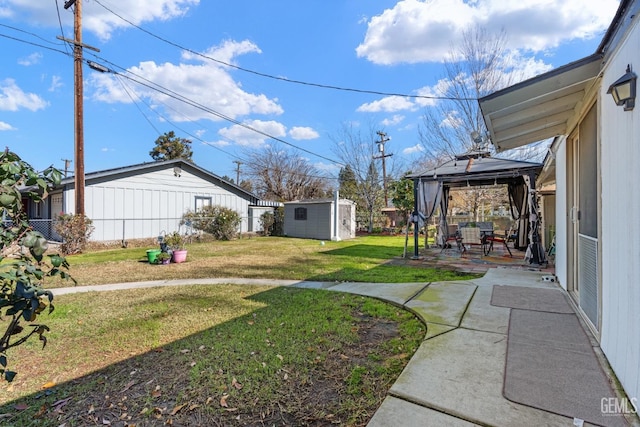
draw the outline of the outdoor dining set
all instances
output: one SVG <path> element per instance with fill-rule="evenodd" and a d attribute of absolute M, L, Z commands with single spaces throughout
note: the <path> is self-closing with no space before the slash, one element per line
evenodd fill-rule
<path fill-rule="evenodd" d="M 511 230 L 505 231 L 503 235 L 496 234 L 492 222 L 460 222 L 460 223 L 447 226 L 447 234 L 442 237 L 441 241 L 442 251 L 455 245 L 459 252 L 464 253 L 475 246 L 481 247 L 483 255 L 487 257 L 494 248 L 494 244 L 502 244 L 510 256 L 514 257 L 509 247 L 508 243 L 516 240 Z"/>

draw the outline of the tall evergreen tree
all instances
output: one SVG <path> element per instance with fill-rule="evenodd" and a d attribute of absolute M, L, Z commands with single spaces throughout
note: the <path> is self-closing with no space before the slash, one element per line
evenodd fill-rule
<path fill-rule="evenodd" d="M 350 165 L 346 165 L 345 167 L 341 168 L 338 176 L 339 186 L 339 192 L 341 197 L 357 202 L 359 198 L 358 196 L 358 192 L 356 176 L 353 170 Z"/>
<path fill-rule="evenodd" d="M 149 153 L 152 158 L 157 161 L 161 161 L 177 159 L 182 159 L 191 162 L 193 153 L 191 147 L 191 141 L 187 139 L 177 137 L 173 131 L 169 131 L 171 132 L 165 133 L 156 139 L 154 148 Z"/>

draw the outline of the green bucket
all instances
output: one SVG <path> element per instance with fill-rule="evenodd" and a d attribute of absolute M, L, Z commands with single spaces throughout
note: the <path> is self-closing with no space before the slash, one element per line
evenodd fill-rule
<path fill-rule="evenodd" d="M 159 249 L 151 249 L 146 251 L 147 256 L 149 264 L 156 264 L 157 262 L 157 257 L 161 252 L 161 250 Z"/>

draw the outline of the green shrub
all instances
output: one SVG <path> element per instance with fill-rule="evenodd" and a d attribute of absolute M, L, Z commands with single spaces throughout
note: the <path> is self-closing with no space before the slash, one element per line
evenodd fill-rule
<path fill-rule="evenodd" d="M 266 212 L 261 215 L 259 220 L 263 235 L 268 236 L 273 235 L 273 229 L 275 222 L 275 216 L 273 212 Z"/>
<path fill-rule="evenodd" d="M 212 235 L 217 240 L 231 240 L 237 237 L 238 231 L 241 221 L 240 215 L 235 210 L 220 206 L 205 206 L 197 211 L 189 211 L 183 215 L 183 223 L 191 223 L 192 227 L 196 229 Z"/>
<path fill-rule="evenodd" d="M 29 222 L 23 200 L 41 203 L 48 195 L 50 188 L 60 183 L 62 173 L 51 166 L 40 173 L 7 148 L 4 152 L 0 152 L 0 215 L 5 221 L 0 229 L 0 317 L 5 332 L 0 334 L 0 377 L 11 383 L 17 373 L 8 367 L 7 354 L 8 349 L 21 345 L 33 337 L 38 337 L 44 346 L 47 342 L 46 333 L 50 329 L 45 325 L 40 323 L 39 315 L 54 310 L 52 292 L 42 288 L 46 279 L 55 276 L 73 280 L 67 273 L 69 265 L 65 258 L 57 254 L 45 256 L 48 246 L 46 238 L 32 228 Z M 18 362 L 34 363 L 28 356 Z M 46 370 L 46 364 L 52 362 L 44 360 L 42 367 Z"/>
<path fill-rule="evenodd" d="M 92 222 L 88 217 L 74 214 L 66 214 L 62 213 L 58 217 L 54 225 L 55 232 L 62 237 L 63 242 L 60 248 L 61 252 L 66 255 L 79 253 L 83 252 L 87 245 L 90 236 L 94 229 Z"/>
<path fill-rule="evenodd" d="M 271 212 L 266 212 L 261 215 L 260 220 L 263 235 L 268 236 L 284 236 L 284 208 L 280 207 Z"/>

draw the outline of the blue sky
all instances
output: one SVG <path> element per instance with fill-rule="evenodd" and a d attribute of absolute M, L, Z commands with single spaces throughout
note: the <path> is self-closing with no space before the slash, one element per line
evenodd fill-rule
<path fill-rule="evenodd" d="M 408 95 L 437 95 L 444 73 L 442 63 L 465 29 L 478 25 L 491 30 L 505 30 L 513 68 L 526 78 L 594 53 L 618 6 L 618 1 L 548 0 L 416 0 L 280 1 L 238 0 L 226 2 L 191 0 L 152 0 L 129 2 L 110 0 L 83 0 L 83 43 L 99 48 L 99 54 L 85 49 L 85 58 L 102 64 L 130 78 L 84 68 L 84 114 L 85 168 L 88 172 L 151 161 L 149 154 L 158 135 L 173 130 L 179 136 L 193 140 L 194 162 L 217 174 L 235 177 L 235 160 L 243 160 L 247 152 L 274 141 L 236 124 L 242 123 L 301 148 L 300 155 L 328 173 L 337 173 L 336 156 L 331 149 L 343 123 L 380 128 L 392 138 L 385 148 L 399 160 L 409 162 L 421 154 L 417 129 L 425 110 L 432 107 L 436 100 L 320 88 L 312 84 Z M 0 141 L 39 170 L 52 164 L 61 169 L 74 155 L 73 64 L 69 48 L 56 38 L 61 35 L 73 39 L 73 11 L 63 9 L 64 0 L 0 0 Z M 168 91 L 206 108 L 200 110 L 166 95 Z M 159 85 L 165 93 L 140 85 L 131 79 Z M 270 78 L 221 64 L 224 63 L 278 78 Z M 297 80 L 311 84 L 294 84 L 280 79 Z"/>

